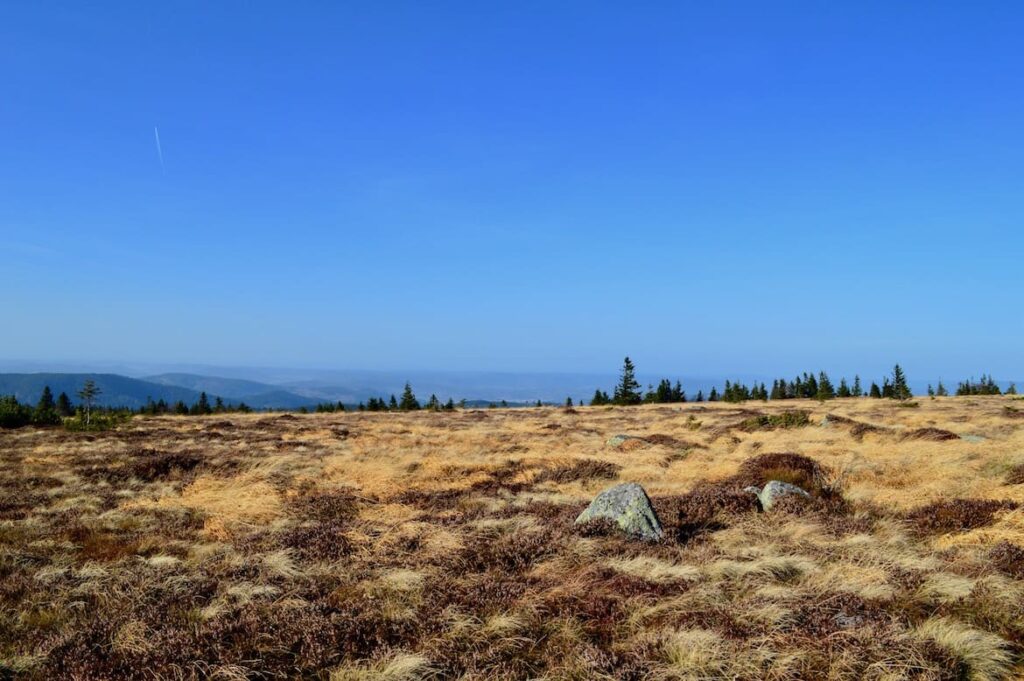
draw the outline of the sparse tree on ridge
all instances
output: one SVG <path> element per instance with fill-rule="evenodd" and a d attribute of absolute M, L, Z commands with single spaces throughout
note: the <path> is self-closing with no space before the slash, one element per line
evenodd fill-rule
<path fill-rule="evenodd" d="M 94 401 L 103 391 L 96 385 L 95 381 L 91 379 L 87 379 L 84 383 L 82 388 L 78 393 L 79 398 L 82 399 L 86 418 L 86 425 L 89 426 L 91 422 L 91 413 Z"/>
<path fill-rule="evenodd" d="M 851 391 L 851 395 L 858 398 L 863 396 L 863 392 L 859 375 L 855 375 L 854 383 L 853 387 Z"/>
<path fill-rule="evenodd" d="M 944 397 L 948 396 L 948 390 L 944 385 L 941 379 L 938 382 L 936 390 L 936 396 L 940 397 Z"/>

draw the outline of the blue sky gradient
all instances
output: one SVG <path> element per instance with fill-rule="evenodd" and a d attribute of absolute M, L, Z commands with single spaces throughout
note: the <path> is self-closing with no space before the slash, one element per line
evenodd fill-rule
<path fill-rule="evenodd" d="M 739 373 L 786 375 L 808 368 L 878 376 L 899 360 L 913 377 L 993 372 L 998 378 L 1024 378 L 1021 266 L 1024 160 L 1024 7 L 1013 3 L 397 3 L 41 3 L 16 1 L 0 5 L 0 301 L 4 320 L 0 356 L 21 359 L 146 361 L 337 368 L 534 371 L 608 371 L 628 352 L 644 370 L 682 376 Z"/>

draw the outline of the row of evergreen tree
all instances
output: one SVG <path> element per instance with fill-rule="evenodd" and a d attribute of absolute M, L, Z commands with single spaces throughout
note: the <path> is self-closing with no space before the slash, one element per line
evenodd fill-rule
<path fill-rule="evenodd" d="M 959 383 L 956 392 L 956 396 L 997 395 L 1004 394 L 996 383 L 991 375 L 982 374 L 981 378 L 977 381 L 973 378 Z M 1006 390 L 1005 394 L 1010 395 L 1017 395 L 1017 390 L 1015 384 L 1011 383 Z M 938 388 L 944 391 L 941 381 Z"/>
<path fill-rule="evenodd" d="M 705 401 L 712 402 L 721 401 L 737 403 L 752 400 L 818 399 L 823 401 L 838 398 L 863 397 L 865 393 L 858 374 L 850 385 L 844 376 L 836 386 L 825 371 L 816 374 L 805 372 L 791 380 L 775 379 L 769 392 L 764 382 L 748 386 L 740 382 L 726 381 L 722 392 L 713 386 Z M 627 356 L 612 396 L 600 389 L 596 390 L 590 402 L 592 406 L 612 405 L 627 406 L 648 403 L 687 402 L 687 396 L 678 380 L 673 384 L 667 379 L 662 379 L 656 388 L 649 386 L 646 393 L 641 393 L 633 362 Z M 891 375 L 884 378 L 881 386 L 872 381 L 867 393 L 868 398 L 907 400 L 913 396 L 902 367 L 896 364 Z M 1000 394 L 991 376 L 983 377 L 982 383 L 963 383 L 956 394 Z M 706 397 L 700 390 L 693 401 L 704 402 Z M 948 394 L 940 381 L 940 395 Z M 934 393 L 929 385 L 929 396 Z"/>

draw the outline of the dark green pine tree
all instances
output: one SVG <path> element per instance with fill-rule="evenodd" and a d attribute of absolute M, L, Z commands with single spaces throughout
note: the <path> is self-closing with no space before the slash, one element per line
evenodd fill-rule
<path fill-rule="evenodd" d="M 840 381 L 840 384 L 836 392 L 836 397 L 841 398 L 847 398 L 853 396 L 850 389 L 844 376 Z"/>
<path fill-rule="evenodd" d="M 863 392 L 859 375 L 855 375 L 854 383 L 853 387 L 851 391 L 851 395 L 858 398 L 863 396 Z"/>
<path fill-rule="evenodd" d="M 930 383 L 927 385 L 927 389 L 926 391 L 928 396 L 932 398 L 936 397 L 936 392 L 932 385 Z"/>
<path fill-rule="evenodd" d="M 819 401 L 823 401 L 833 399 L 835 396 L 835 391 L 832 383 L 827 374 L 823 371 L 820 371 L 817 383 L 817 390 L 816 397 Z"/>
<path fill-rule="evenodd" d="M 435 393 L 431 395 L 425 408 L 432 411 L 440 411 L 441 404 Z"/>
<path fill-rule="evenodd" d="M 880 390 L 878 385 L 874 382 L 872 382 L 870 388 L 869 393 L 869 397 L 871 398 L 882 399 L 882 394 Z"/>
<path fill-rule="evenodd" d="M 1005 395 L 1012 395 L 1014 396 L 1018 394 L 1016 388 L 1015 383 L 1011 383 L 1005 391 Z"/>
<path fill-rule="evenodd" d="M 936 397 L 944 397 L 948 396 L 948 390 L 944 385 L 941 379 L 938 382 L 936 389 Z"/>
<path fill-rule="evenodd" d="M 174 408 L 174 413 L 177 415 L 189 415 L 189 409 L 187 405 L 181 399 L 175 403 Z"/>
<path fill-rule="evenodd" d="M 715 402 L 719 401 L 719 395 L 717 391 L 716 387 L 713 386 L 708 396 L 708 402 Z"/>
<path fill-rule="evenodd" d="M 415 411 L 420 409 L 421 407 L 412 390 L 410 382 L 406 382 L 401 399 L 398 405 L 399 410 L 404 411 Z"/>
<path fill-rule="evenodd" d="M 698 392 L 697 396 L 694 398 L 695 402 L 699 403 L 703 403 L 705 398 L 702 389 L 699 389 Z"/>
<path fill-rule="evenodd" d="M 565 406 L 570 408 L 574 406 L 573 400 L 571 396 L 567 397 L 565 402 Z"/>
<path fill-rule="evenodd" d="M 73 416 L 74 412 L 74 408 L 68 396 L 65 392 L 62 392 L 57 399 L 56 409 L 60 416 L 65 417 Z"/>
<path fill-rule="evenodd" d="M 34 411 L 32 418 L 33 422 L 39 425 L 50 425 L 60 423 L 60 417 L 57 411 L 51 389 L 45 385 Z"/>
<path fill-rule="evenodd" d="M 208 396 L 205 392 L 201 392 L 198 401 L 195 403 L 190 411 L 191 415 L 207 415 L 213 412 L 208 400 Z"/>
<path fill-rule="evenodd" d="M 908 384 L 904 372 L 898 363 L 893 368 L 892 387 L 892 398 L 899 400 L 908 400 L 913 396 Z"/>
<path fill-rule="evenodd" d="M 390 398 L 389 407 L 390 410 L 394 411 L 400 409 L 395 395 L 393 393 Z"/>
<path fill-rule="evenodd" d="M 614 391 L 613 401 L 616 405 L 627 406 L 640 404 L 644 399 L 640 392 L 640 385 L 636 379 L 635 374 L 635 368 L 629 357 L 625 357 L 620 380 Z"/>
<path fill-rule="evenodd" d="M 448 401 L 444 404 L 444 410 L 450 412 L 455 411 L 455 404 L 453 398 L 450 397 Z"/>
<path fill-rule="evenodd" d="M 596 389 L 593 397 L 590 402 L 590 406 L 603 406 L 607 404 L 607 401 L 605 400 L 605 396 L 600 389 Z"/>

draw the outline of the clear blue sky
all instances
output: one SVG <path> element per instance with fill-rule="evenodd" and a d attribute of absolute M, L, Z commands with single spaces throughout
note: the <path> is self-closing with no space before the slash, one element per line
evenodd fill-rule
<path fill-rule="evenodd" d="M 646 3 L 306 2 L 44 3 L 17 0 L 0 4 L 0 305 L 4 318 L 0 356 L 30 359 L 110 359 L 391 369 L 614 370 L 628 352 L 643 370 L 683 375 L 731 371 L 775 374 L 810 368 L 871 375 L 901 360 L 914 378 L 991 370 L 999 378 L 1024 378 L 1021 263 L 1024 238 L 1024 8 L 1017 3 L 853 2 Z"/>

